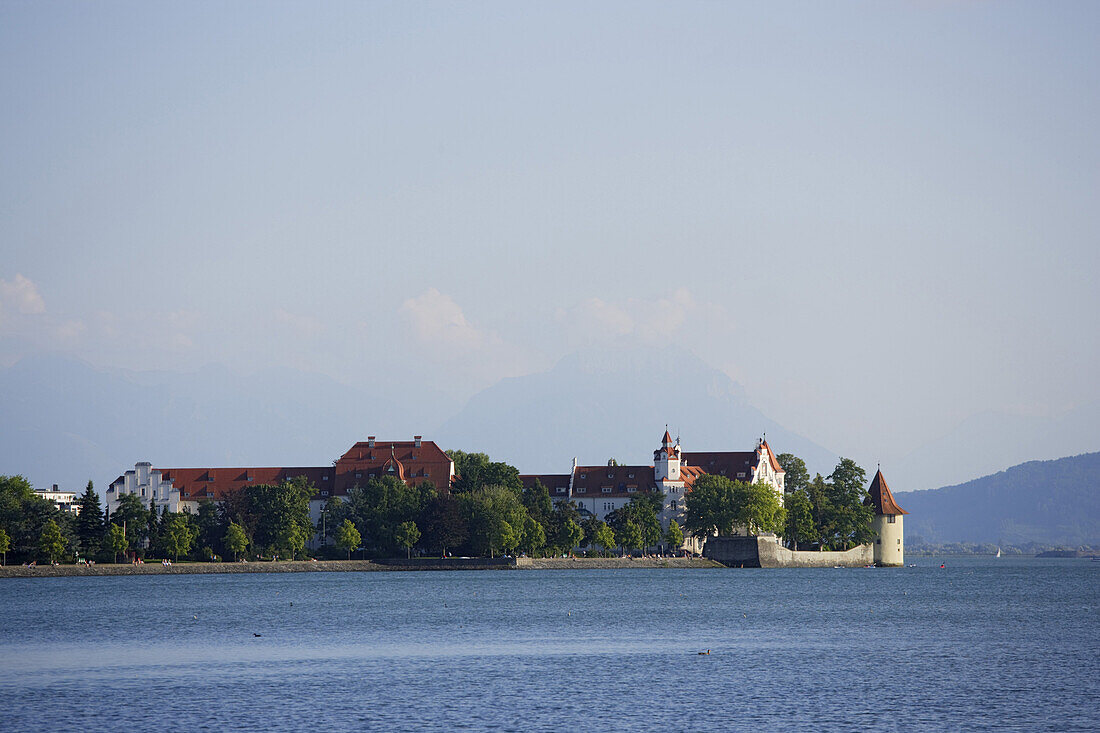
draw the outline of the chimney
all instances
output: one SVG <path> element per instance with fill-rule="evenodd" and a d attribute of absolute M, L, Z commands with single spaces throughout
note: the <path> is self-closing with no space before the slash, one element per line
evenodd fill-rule
<path fill-rule="evenodd" d="M 414 435 L 414 447 L 416 448 L 420 448 L 422 443 L 422 436 L 418 435 Z"/>
<path fill-rule="evenodd" d="M 369 449 L 370 448 L 374 448 L 375 444 L 376 436 L 368 436 L 368 440 L 367 440 Z"/>

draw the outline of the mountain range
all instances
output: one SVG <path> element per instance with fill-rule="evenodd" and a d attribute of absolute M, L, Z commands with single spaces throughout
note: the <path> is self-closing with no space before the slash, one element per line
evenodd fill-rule
<path fill-rule="evenodd" d="M 910 543 L 938 543 L 961 542 L 1007 544 L 1045 543 L 1052 544 L 1100 544 L 1100 451 L 1048 461 L 1030 461 L 990 475 L 958 485 L 932 490 L 896 493 L 896 498 L 900 506 L 910 514 L 905 519 L 906 540 Z"/>
<path fill-rule="evenodd" d="M 0 474 L 23 474 L 36 486 L 58 485 L 78 491 L 90 477 L 100 489 L 137 461 L 148 460 L 159 466 L 324 465 L 370 433 L 390 439 L 422 434 L 447 449 L 482 451 L 531 473 L 566 473 L 574 457 L 583 465 L 602 464 L 613 458 L 621 463 L 648 465 L 666 424 L 689 451 L 749 450 L 763 434 L 778 451 L 799 454 L 812 472 L 830 473 L 839 453 L 774 421 L 753 405 L 741 386 L 686 350 L 604 347 L 567 355 L 547 371 L 503 380 L 475 395 L 454 414 L 453 399 L 424 388 L 404 389 L 387 384 L 348 386 L 325 376 L 276 367 L 245 375 L 217 365 L 186 373 L 101 369 L 59 354 L 28 357 L 0 371 Z M 1089 536 L 1096 512 L 1095 497 L 1069 498 L 1075 485 L 1098 486 L 1089 473 L 1074 474 L 1068 464 L 1029 463 L 996 473 L 999 468 L 1032 458 L 1056 458 L 1059 450 L 1082 452 L 1100 447 L 1100 404 L 1094 403 L 1057 418 L 1031 419 L 982 414 L 957 426 L 948 435 L 883 468 L 912 516 L 905 529 L 929 541 L 1005 541 L 1057 537 L 1061 541 Z M 1056 511 L 1068 501 L 1084 510 L 1067 517 Z M 940 490 L 903 491 L 952 483 Z M 991 475 L 960 485 L 980 471 Z M 986 508 L 970 511 L 968 501 Z M 1065 461 L 1089 460 L 1095 453 Z"/>

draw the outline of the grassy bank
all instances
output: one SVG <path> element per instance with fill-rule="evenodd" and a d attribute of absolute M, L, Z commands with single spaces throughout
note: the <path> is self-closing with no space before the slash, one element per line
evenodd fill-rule
<path fill-rule="evenodd" d="M 532 570 L 563 569 L 687 568 L 714 568 L 722 566 L 712 561 L 700 558 L 629 558 L 520 558 L 512 564 L 500 560 L 479 562 L 475 560 L 459 558 L 445 560 L 421 558 L 410 561 L 390 560 L 376 562 L 361 560 L 295 561 L 227 563 L 180 562 L 166 567 L 158 561 L 139 565 L 129 564 L 66 565 L 12 566 L 0 567 L 0 578 L 30 578 L 104 576 L 210 574 L 320 572 L 346 572 L 510 569 L 515 568 Z"/>

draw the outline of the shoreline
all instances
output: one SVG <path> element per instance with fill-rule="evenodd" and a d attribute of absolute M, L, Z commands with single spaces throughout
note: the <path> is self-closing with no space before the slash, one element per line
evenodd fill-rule
<path fill-rule="evenodd" d="M 118 564 L 74 565 L 0 566 L 0 578 L 103 577 L 146 575 L 164 576 L 171 575 L 263 573 L 441 571 L 484 570 L 551 570 L 658 568 L 721 568 L 720 564 L 701 558 L 521 558 L 517 559 L 453 558 L 417 558 L 409 560 L 399 558 L 379 560 L 348 560 L 253 562 L 188 562 L 164 566 L 158 561 L 142 564 Z"/>

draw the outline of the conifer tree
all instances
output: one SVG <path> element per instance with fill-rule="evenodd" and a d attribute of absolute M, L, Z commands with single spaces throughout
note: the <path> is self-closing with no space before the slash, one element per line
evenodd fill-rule
<path fill-rule="evenodd" d="M 93 482 L 89 480 L 85 491 L 80 498 L 78 504 L 80 509 L 75 521 L 77 538 L 79 541 L 81 552 L 90 557 L 99 552 L 103 540 L 104 522 L 98 494 L 94 489 Z"/>

